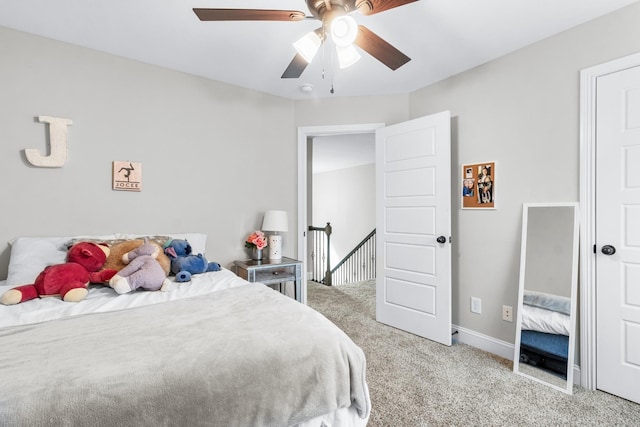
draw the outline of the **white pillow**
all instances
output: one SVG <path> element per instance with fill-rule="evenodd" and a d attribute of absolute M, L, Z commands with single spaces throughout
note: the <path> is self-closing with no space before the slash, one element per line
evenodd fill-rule
<path fill-rule="evenodd" d="M 169 237 L 173 239 L 182 239 L 188 241 L 192 248 L 192 253 L 197 254 L 201 253 L 205 255 L 206 249 L 206 243 L 207 235 L 202 233 L 156 233 L 153 235 L 161 236 L 165 236 Z M 118 234 L 116 238 L 123 239 L 134 239 L 143 237 L 150 236 L 149 234 Z"/>
<path fill-rule="evenodd" d="M 59 237 L 20 237 L 11 242 L 11 251 L 6 284 L 11 287 L 27 284 L 32 284 L 40 272 L 47 266 L 66 262 L 67 249 L 65 244 L 73 239 L 111 240 L 116 238 L 115 234 L 109 235 L 95 236 Z"/>
<path fill-rule="evenodd" d="M 199 233 L 177 233 L 168 235 L 174 239 L 183 239 L 188 241 L 192 248 L 192 254 L 205 254 L 206 250 L 206 243 L 207 235 Z"/>
<path fill-rule="evenodd" d="M 552 334 L 569 335 L 570 325 L 570 316 L 562 313 L 528 305 L 523 305 L 522 310 L 522 320 L 521 324 L 523 330 L 532 330 Z"/>

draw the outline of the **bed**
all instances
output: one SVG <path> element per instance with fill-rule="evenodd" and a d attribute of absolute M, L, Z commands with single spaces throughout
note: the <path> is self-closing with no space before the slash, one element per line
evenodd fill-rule
<path fill-rule="evenodd" d="M 546 293 L 524 290 L 523 297 L 520 351 L 520 361 L 546 370 L 565 379 L 567 374 L 570 325 L 570 298 Z"/>
<path fill-rule="evenodd" d="M 36 299 L 13 306 L 0 306 L 0 420 L 3 425 L 20 426 L 46 425 L 63 426 L 366 426 L 371 408 L 365 375 L 366 363 L 362 350 L 343 332 L 318 312 L 261 284 L 249 283 L 224 268 L 219 271 L 195 275 L 190 283 L 173 283 L 167 292 L 135 292 L 119 296 L 109 287 L 91 285 L 87 298 L 75 304 L 53 298 Z M 18 284 L 37 269 L 29 264 L 30 273 L 25 271 L 26 259 L 58 263 L 53 254 L 67 238 L 22 238 L 12 243 L 8 280 L 0 282 L 0 294 Z M 204 252 L 204 236 L 184 233 L 175 236 L 189 239 L 195 251 Z"/>

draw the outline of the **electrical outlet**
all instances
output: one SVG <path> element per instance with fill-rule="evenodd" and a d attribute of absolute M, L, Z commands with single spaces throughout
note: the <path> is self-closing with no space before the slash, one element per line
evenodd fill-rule
<path fill-rule="evenodd" d="M 505 321 L 512 322 L 513 322 L 513 308 L 510 306 L 503 305 L 502 319 Z"/>
<path fill-rule="evenodd" d="M 481 299 L 476 297 L 471 297 L 471 312 L 479 314 L 481 314 Z"/>

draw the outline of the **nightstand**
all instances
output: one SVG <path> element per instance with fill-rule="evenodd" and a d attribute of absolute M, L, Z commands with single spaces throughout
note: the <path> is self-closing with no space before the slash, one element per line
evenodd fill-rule
<path fill-rule="evenodd" d="M 248 260 L 234 261 L 236 272 L 237 275 L 250 282 L 259 282 L 267 285 L 276 284 L 280 284 L 288 282 L 294 282 L 294 298 L 301 303 L 302 262 L 291 258 L 284 257 L 279 260 L 274 260 L 264 259 L 260 261 Z"/>

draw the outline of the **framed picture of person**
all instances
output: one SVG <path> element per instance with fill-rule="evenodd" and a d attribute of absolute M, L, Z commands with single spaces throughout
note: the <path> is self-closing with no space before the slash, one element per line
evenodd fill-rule
<path fill-rule="evenodd" d="M 468 164 L 462 165 L 461 188 L 461 209 L 495 209 L 495 162 L 482 162 L 484 163 Z"/>

